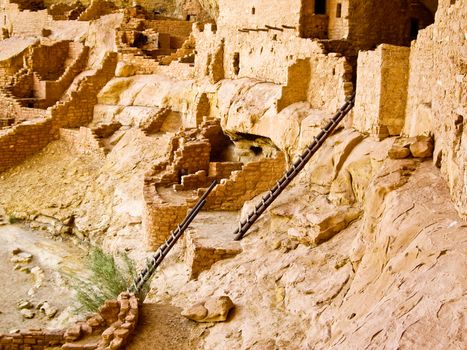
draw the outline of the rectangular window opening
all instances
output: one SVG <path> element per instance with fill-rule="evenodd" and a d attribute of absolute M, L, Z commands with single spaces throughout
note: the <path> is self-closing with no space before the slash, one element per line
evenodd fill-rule
<path fill-rule="evenodd" d="M 341 18 L 342 14 L 342 4 L 340 3 L 337 4 L 336 13 L 336 18 Z"/>

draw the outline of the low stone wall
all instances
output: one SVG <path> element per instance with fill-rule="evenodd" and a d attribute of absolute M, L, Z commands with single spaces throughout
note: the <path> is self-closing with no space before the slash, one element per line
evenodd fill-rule
<path fill-rule="evenodd" d="M 64 330 L 53 331 L 38 329 L 9 334 L 0 334 L 0 350 L 42 350 L 52 347 L 71 350 L 115 350 L 124 348 L 137 325 L 139 313 L 138 300 L 135 295 L 127 292 L 123 292 L 118 296 L 117 300 L 110 300 L 105 302 L 98 312 L 87 317 L 86 321 L 78 321 L 72 326 Z"/>
<path fill-rule="evenodd" d="M 64 331 L 50 331 L 39 329 L 30 329 L 32 330 L 0 335 L 0 350 L 24 350 L 28 349 L 41 350 L 49 347 L 58 346 L 64 343 Z"/>
<path fill-rule="evenodd" d="M 78 18 L 79 21 L 89 21 L 98 19 L 102 16 L 107 15 L 113 12 L 116 8 L 115 4 L 111 1 L 101 0 L 92 0 L 91 4 L 87 8 Z"/>
<path fill-rule="evenodd" d="M 58 137 L 57 131 L 53 126 L 52 118 L 47 118 L 34 121 L 24 122 L 4 131 L 3 133 L 0 133 L 0 172 L 4 171 L 9 168 L 18 164 L 28 157 L 38 152 L 50 142 Z"/>
<path fill-rule="evenodd" d="M 60 139 L 64 140 L 67 144 L 70 149 L 77 154 L 90 155 L 94 155 L 102 159 L 106 158 L 104 150 L 101 146 L 96 136 L 90 128 L 85 127 L 81 127 L 78 129 L 68 129 L 60 128 Z"/>
<path fill-rule="evenodd" d="M 149 251 L 155 250 L 164 243 L 169 236 L 170 232 L 174 230 L 187 214 L 188 206 L 184 205 L 165 203 L 154 203 L 154 196 L 151 202 L 145 202 L 145 212 L 143 225 L 147 233 L 147 243 Z"/>
<path fill-rule="evenodd" d="M 152 29 L 156 32 L 170 34 L 170 48 L 175 49 L 181 48 L 183 44 L 187 39 L 191 33 L 193 23 L 188 21 L 175 20 L 171 19 L 166 19 L 162 20 L 148 20 L 144 22 L 146 28 Z"/>
<path fill-rule="evenodd" d="M 243 166 L 241 170 L 233 171 L 231 177 L 226 180 L 222 180 L 220 184 L 216 186 L 207 199 L 207 202 L 203 209 L 206 210 L 240 210 L 246 201 L 250 200 L 256 196 L 272 188 L 284 173 L 286 166 L 285 156 L 280 152 L 275 158 L 266 158 L 249 163 Z"/>

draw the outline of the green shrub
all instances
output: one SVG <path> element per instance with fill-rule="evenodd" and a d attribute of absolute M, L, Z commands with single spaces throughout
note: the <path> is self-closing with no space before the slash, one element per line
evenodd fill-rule
<path fill-rule="evenodd" d="M 79 278 L 75 276 L 68 276 L 71 282 L 71 287 L 76 293 L 77 300 L 80 306 L 76 311 L 85 311 L 96 312 L 101 305 L 107 300 L 116 298 L 121 292 L 125 291 L 132 282 L 136 274 L 136 270 L 134 262 L 125 254 L 119 255 L 121 262 L 119 265 L 114 256 L 106 253 L 100 247 L 92 247 L 89 253 L 89 257 L 86 264 L 91 274 L 87 279 Z"/>
<path fill-rule="evenodd" d="M 14 215 L 10 215 L 8 219 L 8 220 L 10 224 L 14 224 L 19 222 L 22 221 L 22 220 Z"/>

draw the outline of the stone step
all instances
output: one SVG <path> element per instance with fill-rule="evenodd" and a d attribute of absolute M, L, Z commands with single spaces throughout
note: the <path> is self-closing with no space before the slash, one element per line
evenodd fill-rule
<path fill-rule="evenodd" d="M 201 272 L 210 269 L 212 265 L 221 260 L 231 258 L 242 252 L 240 243 L 232 240 L 232 233 L 235 229 L 238 223 L 239 213 L 230 211 L 217 211 L 215 212 L 203 212 L 199 213 L 196 219 L 185 233 L 186 249 L 184 260 L 190 271 L 191 278 L 197 278 Z"/>

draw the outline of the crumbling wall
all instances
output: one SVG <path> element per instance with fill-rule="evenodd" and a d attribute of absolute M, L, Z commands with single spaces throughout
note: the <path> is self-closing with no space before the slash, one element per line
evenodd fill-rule
<path fill-rule="evenodd" d="M 331 53 L 327 55 L 320 54 L 310 57 L 310 80 L 308 85 L 307 96 L 306 100 L 309 102 L 312 108 L 317 109 L 324 110 L 332 114 L 341 107 L 345 101 L 353 93 L 352 72 L 352 68 L 346 58 L 337 54 Z M 295 81 L 300 77 L 296 76 L 288 79 L 290 80 L 289 86 L 293 86 Z"/>
<path fill-rule="evenodd" d="M 84 70 L 87 62 L 89 51 L 89 47 L 82 47 L 82 50 L 78 57 L 68 66 L 65 69 L 63 73 L 57 80 L 53 81 L 45 81 L 45 100 L 42 107 L 45 108 L 51 106 L 57 102 L 62 96 L 72 83 L 75 77 Z"/>
<path fill-rule="evenodd" d="M 383 44 L 374 51 L 360 52 L 358 58 L 356 102 L 353 115 L 353 126 L 361 132 L 368 133 L 381 139 L 386 137 L 400 134 L 404 125 L 408 81 L 410 48 L 402 47 Z"/>
<path fill-rule="evenodd" d="M 69 41 L 60 41 L 47 44 L 49 43 L 43 43 L 32 50 L 32 54 L 28 58 L 28 66 L 39 75 L 42 80 L 57 80 L 64 72 L 65 68 L 64 62 L 67 57 L 69 48 Z"/>
<path fill-rule="evenodd" d="M 9 129 L 0 132 L 0 172 L 4 171 L 9 168 L 19 163 L 28 157 L 39 151 L 54 139 L 58 137 L 56 130 L 53 127 L 53 122 L 51 117 L 43 119 L 36 120 L 19 124 Z"/>
<path fill-rule="evenodd" d="M 94 107 L 97 103 L 97 94 L 114 75 L 117 61 L 117 53 L 107 53 L 102 63 L 100 68 L 96 70 L 95 74 L 86 76 L 80 81 L 76 90 L 71 92 L 70 96 L 52 107 L 51 112 L 59 127 L 66 127 L 71 128 L 85 125 L 92 120 Z"/>
<path fill-rule="evenodd" d="M 250 200 L 256 196 L 272 188 L 276 182 L 284 173 L 286 164 L 284 155 L 279 153 L 273 158 L 264 158 L 244 165 L 241 170 L 233 171 L 230 178 L 221 181 L 214 189 L 208 197 L 203 210 L 240 210 L 246 201 Z"/>
<path fill-rule="evenodd" d="M 64 127 L 78 127 L 89 123 L 92 119 L 94 106 L 97 102 L 97 94 L 102 88 L 114 75 L 117 58 L 115 53 L 108 53 L 100 68 L 92 74 L 84 77 L 80 82 L 77 90 L 72 92 L 65 100 L 60 102 L 47 111 L 21 107 L 17 103 L 13 105 L 15 116 L 21 120 L 34 119 L 17 125 L 12 128 L 3 131 L 0 135 L 0 172 L 18 164 L 28 157 L 39 151 L 54 139 L 59 137 L 57 128 Z M 8 109 L 12 100 L 4 96 L 0 100 Z"/>
<path fill-rule="evenodd" d="M 79 21 L 88 21 L 95 20 L 103 16 L 110 14 L 116 10 L 116 6 L 112 1 L 102 0 L 92 0 L 90 4 L 85 11 L 80 14 L 78 18 Z"/>
<path fill-rule="evenodd" d="M 459 0 L 454 3 L 446 0 L 439 2 L 435 24 L 420 32 L 418 39 L 412 43 L 410 59 L 410 75 L 408 87 L 408 100 L 406 114 L 405 134 L 412 136 L 423 134 L 433 134 L 435 139 L 435 149 L 434 162 L 441 167 L 442 173 L 448 183 L 452 197 L 461 215 L 467 218 L 467 169 L 466 165 L 467 153 L 467 94 L 466 90 L 467 82 L 467 70 L 466 65 L 467 49 L 464 35 L 467 31 L 467 21 L 458 19 L 465 19 L 467 15 L 467 9 L 464 2 Z"/>
<path fill-rule="evenodd" d="M 148 20 L 144 22 L 145 28 L 152 29 L 156 32 L 170 35 L 170 49 L 176 49 L 181 48 L 183 44 L 187 39 L 190 35 L 192 30 L 192 22 L 169 19 L 162 20 Z"/>
<path fill-rule="evenodd" d="M 215 67 L 209 68 L 221 46 L 224 45 L 224 59 L 222 63 L 225 78 L 234 79 L 245 77 L 254 78 L 262 81 L 273 82 L 279 84 L 287 84 L 287 69 L 298 59 L 302 59 L 325 52 L 320 44 L 309 39 L 303 39 L 296 37 L 291 37 L 280 31 L 273 29 L 266 29 L 262 31 L 236 32 L 224 32 L 217 30 L 212 24 L 208 24 L 203 27 L 194 28 L 194 35 L 196 39 L 196 46 L 195 71 L 198 79 L 208 76 Z"/>
<path fill-rule="evenodd" d="M 23 68 L 24 58 L 29 54 L 31 46 L 35 44 L 35 40 L 29 39 L 11 38 L 6 40 L 2 41 L 3 46 L 0 49 L 0 59 L 0 87 L 4 87 L 12 82 L 13 77 L 19 70 Z M 12 49 L 10 48 L 14 48 L 13 54 L 8 54 L 8 49 Z"/>
<path fill-rule="evenodd" d="M 301 4 L 302 0 L 275 0 L 273 4 L 268 0 L 243 1 L 225 0 L 220 0 L 219 3 L 220 14 L 217 22 L 220 27 L 228 27 L 233 31 L 244 28 L 263 28 L 267 25 L 280 28 L 287 25 L 297 36 L 299 32 L 300 14 Z"/>
<path fill-rule="evenodd" d="M 66 350 L 89 350 L 93 349 L 102 350 L 112 349 L 115 350 L 124 348 L 135 329 L 138 321 L 139 313 L 138 300 L 135 295 L 127 292 L 122 292 L 116 300 L 108 300 L 100 307 L 98 312 L 87 316 L 86 321 L 78 321 L 72 326 L 64 330 L 51 331 L 47 330 L 37 329 L 6 334 L 0 334 L 0 350 L 43 350 L 51 348 L 58 348 Z"/>
<path fill-rule="evenodd" d="M 101 159 L 105 159 L 105 154 L 104 150 L 101 146 L 98 139 L 91 129 L 86 127 L 81 127 L 78 129 L 68 129 L 60 128 L 60 139 L 65 140 L 71 151 L 76 154 L 90 155 L 94 155 Z"/>
<path fill-rule="evenodd" d="M 33 329 L 35 330 L 23 331 L 16 333 L 4 334 L 0 334 L 0 349 L 5 350 L 24 350 L 33 348 L 39 350 L 51 347 L 59 346 L 64 343 L 64 331 L 61 330 L 57 331 L 53 331 L 38 329 Z"/>
<path fill-rule="evenodd" d="M 47 27 L 49 23 L 54 20 L 49 16 L 46 9 L 38 11 L 31 11 L 29 10 L 21 11 L 17 3 L 7 0 L 3 0 L 3 3 L 0 3 L 0 18 L 3 20 L 1 26 L 8 29 L 10 36 L 41 36 L 42 32 L 42 29 Z"/>

